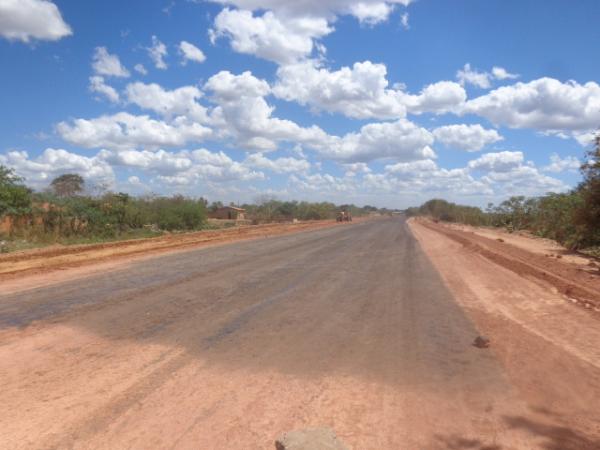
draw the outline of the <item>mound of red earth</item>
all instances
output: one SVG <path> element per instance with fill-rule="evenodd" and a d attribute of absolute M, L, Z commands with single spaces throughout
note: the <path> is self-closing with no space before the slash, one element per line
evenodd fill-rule
<path fill-rule="evenodd" d="M 455 229 L 440 224 L 422 220 L 422 225 L 444 235 L 469 249 L 478 253 L 497 264 L 517 273 L 522 276 L 534 278 L 549 283 L 571 301 L 588 309 L 600 310 L 600 276 L 596 273 L 588 271 L 567 262 L 563 262 L 561 258 L 550 258 L 544 255 L 533 253 L 505 242 L 489 238 L 470 232 Z"/>

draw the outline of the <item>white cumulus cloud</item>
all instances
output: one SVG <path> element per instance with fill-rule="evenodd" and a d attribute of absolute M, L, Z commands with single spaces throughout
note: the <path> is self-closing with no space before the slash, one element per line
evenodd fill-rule
<path fill-rule="evenodd" d="M 166 45 L 153 35 L 152 38 L 152 45 L 146 49 L 150 58 L 154 64 L 157 69 L 164 70 L 168 68 L 168 66 L 164 60 L 168 53 Z"/>
<path fill-rule="evenodd" d="M 236 52 L 254 55 L 281 64 L 287 64 L 309 56 L 315 47 L 313 41 L 334 31 L 329 26 L 326 19 L 317 17 L 292 17 L 280 18 L 270 11 L 265 12 L 261 15 L 256 15 L 247 10 L 233 10 L 225 7 L 215 18 L 214 27 L 211 31 L 211 39 L 214 43 L 219 37 L 225 37 L 229 39 L 232 47 Z"/>
<path fill-rule="evenodd" d="M 211 99 L 218 105 L 211 111 L 211 117 L 214 126 L 219 128 L 224 137 L 231 137 L 243 148 L 263 151 L 276 149 L 279 141 L 288 141 L 301 144 L 312 145 L 323 141 L 328 137 L 321 129 L 315 126 L 304 128 L 291 121 L 273 117 L 274 108 L 268 104 L 264 97 L 270 93 L 270 86 L 266 82 L 255 77 L 249 72 L 245 72 L 240 75 L 235 75 L 227 71 L 222 71 L 209 79 L 204 88 L 212 93 Z"/>
<path fill-rule="evenodd" d="M 114 54 L 110 54 L 106 48 L 107 47 L 96 47 L 94 52 L 92 66 L 95 73 L 99 75 L 119 77 L 129 77 L 130 75 L 129 71 L 122 65 L 118 56 Z"/>
<path fill-rule="evenodd" d="M 54 178 L 66 173 L 76 173 L 82 176 L 88 185 L 93 184 L 101 184 L 109 187 L 113 185 L 115 177 L 112 167 L 100 158 L 83 156 L 60 149 L 47 148 L 38 156 L 33 158 L 25 151 L 10 151 L 4 155 L 0 154 L 0 164 L 14 168 L 17 174 L 25 178 L 27 185 L 39 189 L 46 188 Z"/>
<path fill-rule="evenodd" d="M 112 115 L 106 115 L 92 119 L 75 119 L 71 121 L 61 122 L 55 127 L 62 138 L 71 143 L 86 148 L 130 149 L 140 147 L 154 149 L 161 147 L 171 147 L 182 146 L 188 143 L 202 141 L 212 133 L 210 129 L 181 117 L 175 119 L 169 123 L 153 119 L 145 115 L 138 116 L 123 112 Z"/>
<path fill-rule="evenodd" d="M 142 75 L 147 75 L 147 69 L 141 64 L 139 63 L 134 66 L 134 70 Z"/>
<path fill-rule="evenodd" d="M 492 76 L 498 80 L 513 79 L 519 78 L 519 75 L 510 73 L 504 68 L 502 67 L 494 66 L 492 69 Z"/>
<path fill-rule="evenodd" d="M 485 154 L 474 160 L 469 161 L 468 168 L 472 170 L 477 170 L 493 172 L 508 172 L 521 166 L 524 161 L 524 154 L 520 151 L 501 151 L 503 152 L 489 153 Z"/>
<path fill-rule="evenodd" d="M 558 154 L 554 153 L 550 155 L 550 164 L 542 168 L 542 171 L 547 172 L 558 173 L 566 171 L 574 172 L 580 169 L 582 163 L 577 157 L 573 156 L 568 156 L 561 158 Z"/>
<path fill-rule="evenodd" d="M 470 84 L 483 89 L 491 88 L 490 74 L 487 72 L 481 72 L 473 69 L 468 62 L 462 69 L 458 70 L 456 75 L 461 85 L 465 85 Z"/>
<path fill-rule="evenodd" d="M 368 162 L 379 159 L 392 159 L 398 161 L 411 161 L 432 158 L 436 156 L 430 146 L 434 140 L 432 134 L 427 130 L 405 119 L 400 119 L 394 122 L 373 123 L 365 125 L 357 132 L 349 133 L 340 138 L 332 137 L 324 145 L 315 147 L 321 156 L 343 162 Z"/>
<path fill-rule="evenodd" d="M 348 117 L 360 119 L 371 118 L 387 119 L 402 118 L 409 112 L 417 114 L 426 112 L 441 113 L 458 110 L 464 103 L 467 97 L 464 88 L 455 82 L 443 81 L 426 86 L 420 93 L 415 95 L 404 92 L 401 88 L 390 88 L 387 78 L 387 67 L 383 64 L 376 64 L 369 61 L 357 62 L 351 67 L 343 67 L 338 70 L 332 71 L 324 67 L 320 67 L 318 61 L 309 60 L 280 67 L 277 72 L 277 81 L 273 88 L 273 92 L 277 97 L 309 106 L 315 111 L 324 111 L 343 114 Z"/>
<path fill-rule="evenodd" d="M 464 112 L 478 115 L 486 118 L 496 125 L 502 125 L 514 128 L 529 128 L 542 131 L 587 131 L 596 129 L 600 123 L 600 85 L 595 82 L 580 84 L 574 81 L 564 83 L 552 78 L 545 77 L 525 83 L 519 82 L 513 85 L 500 87 L 484 95 L 468 101 L 465 106 Z"/>
<path fill-rule="evenodd" d="M 352 15 L 361 21 L 372 24 L 387 20 L 396 5 L 408 6 L 413 0 L 298 0 L 294 1 L 284 0 L 212 0 L 219 3 L 233 5 L 241 9 L 254 10 L 271 10 L 282 16 L 295 17 L 304 17 L 308 16 L 319 17 L 325 17 L 332 20 L 338 15 Z"/>
<path fill-rule="evenodd" d="M 106 84 L 104 78 L 101 76 L 91 76 L 89 79 L 90 82 L 89 87 L 90 91 L 96 93 L 101 94 L 106 97 L 109 101 L 114 103 L 118 103 L 120 98 L 119 94 L 113 87 Z"/>
<path fill-rule="evenodd" d="M 164 117 L 171 119 L 178 116 L 184 116 L 192 120 L 204 123 L 208 121 L 206 109 L 197 102 L 203 95 L 199 88 L 194 86 L 185 86 L 172 90 L 166 90 L 159 85 L 155 83 L 146 84 L 141 82 L 136 82 L 127 85 L 125 92 L 128 101 L 135 104 L 144 109 L 153 111 Z"/>
<path fill-rule="evenodd" d="M 182 58 L 182 64 L 185 65 L 189 61 L 201 63 L 205 61 L 206 57 L 201 49 L 190 43 L 186 41 L 181 41 L 179 45 L 179 52 Z"/>
<path fill-rule="evenodd" d="M 436 140 L 443 143 L 446 146 L 471 152 L 478 151 L 487 145 L 500 141 L 504 138 L 495 130 L 483 128 L 480 124 L 471 125 L 459 124 L 457 125 L 448 125 L 439 127 L 433 130 L 433 134 Z"/>
<path fill-rule="evenodd" d="M 53 2 L 45 0 L 2 0 L 0 3 L 0 36 L 10 40 L 16 40 L 29 43 L 32 39 L 54 41 L 73 34 L 71 29 L 68 24 L 64 21 L 58 8 Z"/>
<path fill-rule="evenodd" d="M 248 154 L 243 163 L 245 166 L 260 169 L 268 170 L 279 174 L 286 173 L 297 173 L 309 171 L 311 165 L 309 161 L 302 159 L 288 157 L 284 157 L 273 159 L 269 159 L 261 153 Z"/>

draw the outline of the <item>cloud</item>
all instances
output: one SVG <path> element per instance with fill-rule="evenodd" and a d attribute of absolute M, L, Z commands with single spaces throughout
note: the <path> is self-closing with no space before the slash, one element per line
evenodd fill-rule
<path fill-rule="evenodd" d="M 482 181 L 494 189 L 496 193 L 504 196 L 515 195 L 523 195 L 530 196 L 543 194 L 550 191 L 561 192 L 570 188 L 565 183 L 557 179 L 544 175 L 530 162 L 525 162 L 523 153 L 519 151 L 505 151 L 494 153 L 488 153 L 468 163 L 467 167 L 469 171 L 483 172 Z"/>
<path fill-rule="evenodd" d="M 367 163 L 358 162 L 360 163 L 351 163 L 341 164 L 346 171 L 344 177 L 353 177 L 359 175 L 357 174 L 362 174 L 371 173 L 371 169 L 369 167 Z"/>
<path fill-rule="evenodd" d="M 182 58 L 182 65 L 186 65 L 188 60 L 189 61 L 201 63 L 205 61 L 206 57 L 202 51 L 197 47 L 190 43 L 186 41 L 181 41 L 179 45 L 179 52 Z"/>
<path fill-rule="evenodd" d="M 274 159 L 270 159 L 266 157 L 261 153 L 248 154 L 243 163 L 245 166 L 260 169 L 269 170 L 278 174 L 287 173 L 296 173 L 305 172 L 310 169 L 311 165 L 307 160 L 289 157 L 285 157 Z"/>
<path fill-rule="evenodd" d="M 261 15 L 255 15 L 250 11 L 225 8 L 217 16 L 214 21 L 214 28 L 209 32 L 213 43 L 220 37 L 225 37 L 229 39 L 232 47 L 236 52 L 253 55 L 282 64 L 288 64 L 304 58 L 310 56 L 314 48 L 313 41 L 330 33 L 334 30 L 328 26 L 326 19 L 317 17 L 294 17 L 281 19 L 269 10 Z"/>
<path fill-rule="evenodd" d="M 460 111 L 465 102 L 467 97 L 464 88 L 455 82 L 449 81 L 440 81 L 427 86 L 417 95 L 406 95 L 404 101 L 410 113 L 419 114 L 429 112 L 437 114 Z"/>
<path fill-rule="evenodd" d="M 222 134 L 233 138 L 240 146 L 261 151 L 276 150 L 279 141 L 288 141 L 316 151 L 320 156 L 342 162 L 366 162 L 377 159 L 388 158 L 399 160 L 413 160 L 434 157 L 434 151 L 429 147 L 433 142 L 433 137 L 430 132 L 405 119 L 401 119 L 391 123 L 373 123 L 365 125 L 357 132 L 349 133 L 341 137 L 329 135 L 317 126 L 301 127 L 292 121 L 279 119 L 272 116 L 274 109 L 263 98 L 271 92 L 270 84 L 253 76 L 249 71 L 236 76 L 227 71 L 222 71 L 209 79 L 205 86 L 206 90 L 212 92 L 210 99 L 218 105 L 210 113 L 213 127 L 220 128 Z"/>
<path fill-rule="evenodd" d="M 374 25 L 386 21 L 390 15 L 393 9 L 393 5 L 385 2 L 351 2 L 348 7 L 351 14 L 359 20 L 359 22 L 370 25 Z"/>
<path fill-rule="evenodd" d="M 401 16 L 401 24 L 403 28 L 407 30 L 410 29 L 409 18 L 409 14 L 407 13 L 403 13 Z"/>
<path fill-rule="evenodd" d="M 441 168 L 431 159 L 397 163 L 385 166 L 383 173 L 371 173 L 364 176 L 361 189 L 374 193 L 384 193 L 396 195 L 403 193 L 410 196 L 412 202 L 419 202 L 424 197 L 441 196 L 445 197 L 449 194 L 466 196 L 477 195 L 492 195 L 493 191 L 487 184 L 474 178 L 466 168 L 447 169 Z"/>
<path fill-rule="evenodd" d="M 501 152 L 487 154 L 469 162 L 466 167 L 451 169 L 439 168 L 434 160 L 424 160 L 386 165 L 383 173 L 369 174 L 364 177 L 364 188 L 384 192 L 403 192 L 425 197 L 440 196 L 447 198 L 449 193 L 453 196 L 505 197 L 511 195 L 539 195 L 551 191 L 562 191 L 569 188 L 562 181 L 544 175 L 531 163 L 525 163 L 522 152 Z"/>
<path fill-rule="evenodd" d="M 106 47 L 96 47 L 94 52 L 92 66 L 95 73 L 99 75 L 119 77 L 129 77 L 130 73 L 121 63 L 118 56 L 113 54 L 108 53 Z"/>
<path fill-rule="evenodd" d="M 206 189 L 205 183 L 232 183 L 246 181 L 261 180 L 265 178 L 264 174 L 244 164 L 233 160 L 223 152 L 212 152 L 206 149 L 199 149 L 191 151 L 185 150 L 171 152 L 160 149 L 156 151 L 139 150 L 101 150 L 97 156 L 98 159 L 113 166 L 117 166 L 140 171 L 152 178 L 152 182 L 163 187 L 173 187 L 179 190 L 188 190 L 195 186 L 202 185 Z"/>
<path fill-rule="evenodd" d="M 352 15 L 362 22 L 373 24 L 387 20 L 396 5 L 408 6 L 413 0 L 301 0 L 297 1 L 281 0 L 213 0 L 218 3 L 232 5 L 241 9 L 252 10 L 271 10 L 282 16 L 291 17 L 323 17 L 333 20 L 336 15 Z"/>
<path fill-rule="evenodd" d="M 185 145 L 189 142 L 200 142 L 212 134 L 210 129 L 181 117 L 176 119 L 169 123 L 149 118 L 145 115 L 138 116 L 123 112 L 112 115 L 106 115 L 93 119 L 75 119 L 69 122 L 60 122 L 56 127 L 60 137 L 71 143 L 86 148 L 130 149 L 140 147 L 155 149 L 161 147 L 173 147 Z"/>
<path fill-rule="evenodd" d="M 73 34 L 71 28 L 64 21 L 58 8 L 53 2 L 44 0 L 3 0 L 0 4 L 0 35 L 9 40 L 15 40 L 25 42 L 29 42 L 33 39 L 41 40 L 56 41 L 62 38 Z"/>
<path fill-rule="evenodd" d="M 408 94 L 401 89 L 389 89 L 387 77 L 387 67 L 383 64 L 376 64 L 369 61 L 357 62 L 351 67 L 346 67 L 333 71 L 319 66 L 319 62 L 312 60 L 280 67 L 277 72 L 277 80 L 272 92 L 279 98 L 310 106 L 315 112 L 324 111 L 343 114 L 348 117 L 360 119 L 371 118 L 388 119 L 403 118 L 408 111 L 417 114 L 425 112 L 442 113 L 459 109 L 466 99 L 466 93 L 461 86 L 453 82 L 443 81 L 427 86 L 417 95 Z"/>
<path fill-rule="evenodd" d="M 89 87 L 90 91 L 101 94 L 106 97 L 109 101 L 114 103 L 118 103 L 120 98 L 118 92 L 112 87 L 104 83 L 104 78 L 101 76 L 91 76 L 89 79 L 90 82 Z"/>
<path fill-rule="evenodd" d="M 240 97 L 263 97 L 269 94 L 272 90 L 266 81 L 254 77 L 250 71 L 246 71 L 239 75 L 235 75 L 228 71 L 220 71 L 209 79 L 205 85 L 205 89 L 212 91 L 214 99 L 219 103 L 234 101 Z"/>
<path fill-rule="evenodd" d="M 561 158 L 558 154 L 554 153 L 550 155 L 550 164 L 542 168 L 542 171 L 547 172 L 559 173 L 566 171 L 574 172 L 579 170 L 582 164 L 582 163 L 577 157 L 571 156 L 566 156 L 565 158 Z"/>
<path fill-rule="evenodd" d="M 146 48 L 149 56 L 157 69 L 166 70 L 168 67 L 164 59 L 168 54 L 165 44 L 160 41 L 157 37 L 153 35 L 152 38 L 152 46 Z"/>
<path fill-rule="evenodd" d="M 268 83 L 255 77 L 249 72 L 245 72 L 240 75 L 234 75 L 227 71 L 222 71 L 209 79 L 205 85 L 205 89 L 212 92 L 211 100 L 218 105 L 211 111 L 211 119 L 214 127 L 220 128 L 222 137 L 231 137 L 243 148 L 263 151 L 268 150 L 275 150 L 279 141 L 287 141 L 309 145 L 325 142 L 328 136 L 321 129 L 315 126 L 307 128 L 301 127 L 292 121 L 279 119 L 272 116 L 274 108 L 268 104 L 264 98 L 271 91 Z"/>
<path fill-rule="evenodd" d="M 462 69 L 458 70 L 456 76 L 462 86 L 470 84 L 483 89 L 491 88 L 490 74 L 486 72 L 480 72 L 476 70 L 471 68 L 471 66 L 468 62 Z"/>
<path fill-rule="evenodd" d="M 294 174 L 289 177 L 289 184 L 296 191 L 314 193 L 327 196 L 329 200 L 333 199 L 337 194 L 343 194 L 343 198 L 347 199 L 349 195 L 356 195 L 359 185 L 354 179 L 347 177 L 338 177 L 325 173 L 317 173 L 313 174 Z"/>
<path fill-rule="evenodd" d="M 510 79 L 514 79 L 519 78 L 519 75 L 510 73 L 505 69 L 501 67 L 495 66 L 492 69 L 492 76 L 496 79 L 501 80 Z"/>
<path fill-rule="evenodd" d="M 493 188 L 496 193 L 504 197 L 515 195 L 535 196 L 544 194 L 548 192 L 562 192 L 568 190 L 570 187 L 560 180 L 541 174 L 537 168 L 530 165 L 520 165 L 509 170 L 500 172 L 491 172 L 481 178 L 481 180 Z"/>
<path fill-rule="evenodd" d="M 483 89 L 487 89 L 491 87 L 492 83 L 492 80 L 506 80 L 519 78 L 518 74 L 509 73 L 505 68 L 497 66 L 493 67 L 491 72 L 481 72 L 475 69 L 472 69 L 470 64 L 468 62 L 461 70 L 457 71 L 456 75 L 461 85 L 470 84 Z"/>
<path fill-rule="evenodd" d="M 141 64 L 139 63 L 134 66 L 134 70 L 142 75 L 147 75 L 147 69 Z"/>
<path fill-rule="evenodd" d="M 169 175 L 187 170 L 192 166 L 192 162 L 187 152 L 173 153 L 160 149 L 156 151 L 139 150 L 122 150 L 118 151 L 102 150 L 98 153 L 99 158 L 114 166 L 122 166 L 132 168 L 141 169 L 150 173 Z"/>
<path fill-rule="evenodd" d="M 542 131 L 562 131 L 569 132 L 594 130 L 600 123 L 600 86 L 595 82 L 580 84 L 574 81 L 564 83 L 552 78 L 541 78 L 527 83 L 519 82 L 513 85 L 498 88 L 467 102 L 463 111 L 485 117 L 497 126 L 503 125 L 513 128 L 530 128 Z"/>
<path fill-rule="evenodd" d="M 171 152 L 160 149 L 156 151 L 138 150 L 103 150 L 99 152 L 97 158 L 114 166 L 120 166 L 140 170 L 150 176 L 154 176 L 157 182 L 173 186 L 195 185 L 203 181 L 220 182 L 247 181 L 264 179 L 264 174 L 245 164 L 234 161 L 223 152 L 212 152 L 206 149 L 199 149 L 191 151 L 183 150 L 176 152 Z"/>
<path fill-rule="evenodd" d="M 503 138 L 496 130 L 490 129 L 484 129 L 480 124 L 470 125 L 461 124 L 459 125 L 448 125 L 437 128 L 433 130 L 433 134 L 436 140 L 443 143 L 446 146 L 470 152 L 478 151 L 487 145 L 503 140 Z"/>
<path fill-rule="evenodd" d="M 31 158 L 26 151 L 10 151 L 4 155 L 0 154 L 0 163 L 14 169 L 18 175 L 24 177 L 28 186 L 38 189 L 46 188 L 55 177 L 67 173 L 76 173 L 82 176 L 87 184 L 101 184 L 111 187 L 114 183 L 115 176 L 112 167 L 101 159 L 96 157 L 87 157 L 72 153 L 62 149 L 47 148 L 37 157 Z"/>
<path fill-rule="evenodd" d="M 375 64 L 369 61 L 355 63 L 352 67 L 343 67 L 335 72 L 322 67 L 317 67 L 315 61 L 307 61 L 296 64 L 280 67 L 277 72 L 278 80 L 273 89 L 273 93 L 278 97 L 290 101 L 295 101 L 303 105 L 309 105 L 316 111 L 337 112 L 353 118 L 398 118 L 406 116 L 406 107 L 403 102 L 403 94 L 387 88 L 388 82 L 386 78 L 387 70 L 384 64 Z"/>
<path fill-rule="evenodd" d="M 476 159 L 469 161 L 468 166 L 469 170 L 476 170 L 494 172 L 509 172 L 513 169 L 522 166 L 525 157 L 521 151 L 501 151 L 503 152 L 491 153 L 487 153 Z"/>
<path fill-rule="evenodd" d="M 365 125 L 357 132 L 349 133 L 342 137 L 331 137 L 324 145 L 315 147 L 319 154 L 326 158 L 349 163 L 356 162 L 368 162 L 379 159 L 392 159 L 398 161 L 411 161 L 432 158 L 436 156 L 430 146 L 433 142 L 433 137 L 430 132 L 405 119 L 400 119 L 394 122 L 374 123 Z"/>
<path fill-rule="evenodd" d="M 164 89 L 159 85 L 154 83 L 148 84 L 140 82 L 135 82 L 127 85 L 125 92 L 128 102 L 133 103 L 144 109 L 153 111 L 164 117 L 171 119 L 178 116 L 184 116 L 189 119 L 203 123 L 207 123 L 208 119 L 206 109 L 197 102 L 203 95 L 199 88 L 192 86 L 185 86 L 169 91 Z"/>

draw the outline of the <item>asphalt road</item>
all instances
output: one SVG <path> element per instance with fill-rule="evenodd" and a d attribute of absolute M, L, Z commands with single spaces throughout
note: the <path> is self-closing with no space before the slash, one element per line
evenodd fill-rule
<path fill-rule="evenodd" d="M 280 433 L 293 429 L 325 426 L 333 428 L 343 441 L 355 449 L 531 448 L 525 438 L 507 428 L 504 418 L 524 415 L 524 406 L 492 352 L 470 345 L 479 332 L 458 305 L 416 242 L 402 218 L 368 222 L 159 256 L 132 264 L 123 269 L 0 297 L 0 439 L 4 448 L 162 448 L 231 449 L 274 448 L 273 441 Z"/>

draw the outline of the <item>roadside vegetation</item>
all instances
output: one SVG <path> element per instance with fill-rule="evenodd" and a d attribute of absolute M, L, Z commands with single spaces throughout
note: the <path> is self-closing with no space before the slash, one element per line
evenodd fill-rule
<path fill-rule="evenodd" d="M 328 202 L 282 201 L 271 198 L 258 198 L 255 204 L 245 204 L 241 206 L 246 210 L 247 215 L 258 222 L 283 222 L 295 219 L 303 221 L 308 220 L 319 220 L 334 219 L 340 210 L 348 211 L 352 216 L 357 217 L 367 215 L 374 212 L 387 213 L 387 209 L 380 209 L 369 205 L 361 207 L 352 204 L 338 205 Z"/>
<path fill-rule="evenodd" d="M 158 236 L 167 232 L 183 232 L 235 225 L 231 223 L 217 225 L 207 220 L 209 213 L 225 205 L 221 202 L 208 203 L 204 198 L 192 198 L 176 195 L 167 197 L 150 195 L 137 197 L 122 193 L 105 192 L 92 195 L 84 179 L 78 174 L 64 174 L 52 180 L 44 192 L 35 192 L 24 184 L 24 180 L 16 175 L 12 170 L 0 165 L 0 253 L 59 243 L 64 244 L 90 243 Z M 269 197 L 261 197 L 253 204 L 240 205 L 246 210 L 246 217 L 253 223 L 261 223 L 333 219 L 340 209 L 349 210 L 355 217 L 375 212 L 388 212 L 371 206 L 339 205 L 326 202 L 317 203 L 279 200 Z"/>
<path fill-rule="evenodd" d="M 436 220 L 461 223 L 477 226 L 505 227 L 508 231 L 526 230 L 536 235 L 555 240 L 572 250 L 590 248 L 596 253 L 600 247 L 600 135 L 597 135 L 594 148 L 587 153 L 586 160 L 581 168 L 583 180 L 575 189 L 565 193 L 551 193 L 538 197 L 527 198 L 523 196 L 514 196 L 497 205 L 489 204 L 485 210 L 477 207 L 460 205 L 439 199 L 433 199 L 418 207 L 408 209 L 406 214 L 428 216 Z"/>

